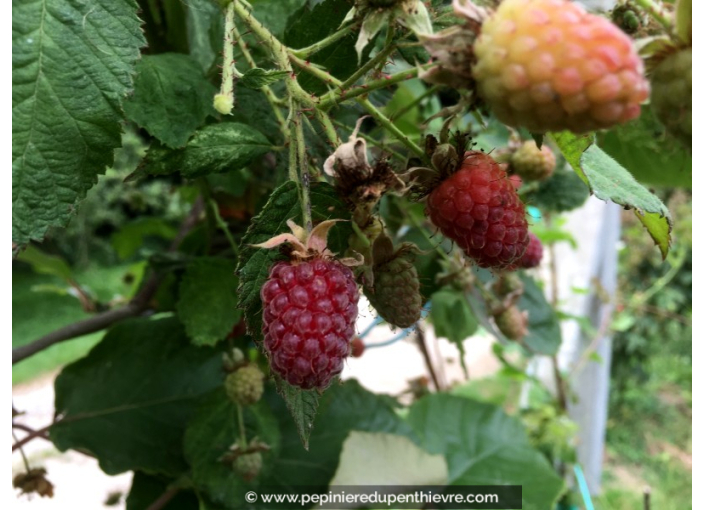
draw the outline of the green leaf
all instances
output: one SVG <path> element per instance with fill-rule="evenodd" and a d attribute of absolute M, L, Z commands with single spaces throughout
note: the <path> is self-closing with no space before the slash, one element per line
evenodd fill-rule
<path fill-rule="evenodd" d="M 227 259 L 212 257 L 203 257 L 195 260 L 188 266 L 181 280 L 177 308 L 178 317 L 184 325 L 188 336 L 195 345 L 213 345 L 222 340 L 232 331 L 233 326 L 240 321 L 242 312 L 236 308 L 237 304 L 237 279 L 234 274 L 235 264 Z"/>
<path fill-rule="evenodd" d="M 245 72 L 236 84 L 252 89 L 260 89 L 265 86 L 281 80 L 288 75 L 288 71 L 276 70 L 266 70 L 259 68 L 252 68 Z"/>
<path fill-rule="evenodd" d="M 524 202 L 544 210 L 559 212 L 565 212 L 578 208 L 586 201 L 589 196 L 589 189 L 575 172 L 570 167 L 558 167 L 551 177 L 546 180 L 539 183 L 537 189 L 527 193 L 522 197 Z"/>
<path fill-rule="evenodd" d="M 111 236 L 111 244 L 116 251 L 120 259 L 124 260 L 131 257 L 136 254 L 143 245 L 145 236 L 156 236 L 165 239 L 172 239 L 176 236 L 177 230 L 174 226 L 170 225 L 165 219 L 157 217 L 142 217 L 125 224 L 116 232 Z"/>
<path fill-rule="evenodd" d="M 589 187 L 596 197 L 602 200 L 610 200 L 625 207 L 634 209 L 637 216 L 646 228 L 659 248 L 664 259 L 669 251 L 672 222 L 669 211 L 659 199 L 640 184 L 619 164 L 594 144 L 592 136 L 578 136 L 566 131 L 551 135 L 568 162 Z"/>
<path fill-rule="evenodd" d="M 155 55 L 146 55 L 136 66 L 137 72 L 134 85 L 134 94 L 124 103 L 124 109 L 128 118 L 144 128 L 168 147 L 175 148 L 184 146 L 195 130 L 201 126 L 209 114 L 215 114 L 212 103 L 216 88 L 206 79 L 196 61 L 186 55 L 170 53 Z"/>
<path fill-rule="evenodd" d="M 97 176 L 113 163 L 113 150 L 121 146 L 121 100 L 132 86 L 132 69 L 139 56 L 139 49 L 145 42 L 136 13 L 138 4 L 133 0 L 97 0 L 89 2 L 74 0 L 34 1 L 14 0 L 12 12 L 13 33 L 12 118 L 13 128 L 12 205 L 12 240 L 18 244 L 25 244 L 30 240 L 41 240 L 50 226 L 66 226 L 75 209 L 75 205 L 97 181 Z"/>
<path fill-rule="evenodd" d="M 288 21 L 295 16 L 296 11 L 306 4 L 308 0 L 277 0 L 273 2 L 270 0 L 248 0 L 252 8 L 253 15 L 276 36 L 279 37 L 283 34 Z M 318 23 L 327 22 L 327 20 L 322 19 L 317 21 Z"/>
<path fill-rule="evenodd" d="M 255 487 L 256 482 L 246 483 L 234 470 L 231 464 L 220 460 L 240 438 L 237 410 L 237 406 L 227 397 L 223 388 L 218 388 L 203 398 L 202 403 L 187 428 L 184 443 L 184 452 L 191 469 L 193 485 L 200 492 L 205 492 L 209 500 L 226 508 L 241 508 L 245 492 Z M 254 405 L 243 407 L 246 435 L 249 440 L 256 437 L 271 448 L 272 452 L 263 452 L 263 470 L 257 478 L 259 481 L 271 468 L 275 453 L 279 448 L 280 441 L 279 424 L 266 402 L 261 401 Z"/>
<path fill-rule="evenodd" d="M 531 446 L 523 426 L 517 419 L 509 416 L 499 407 L 445 394 L 434 394 L 417 401 L 410 409 L 407 420 L 420 438 L 419 444 L 428 452 L 444 454 L 448 464 L 450 484 L 463 485 L 522 485 L 523 494 L 522 509 L 527 510 L 542 510 L 554 508 L 556 500 L 563 490 L 563 482 L 542 454 Z"/>
<path fill-rule="evenodd" d="M 186 468 L 181 448 L 186 423 L 196 407 L 199 396 L 222 384 L 221 353 L 211 348 L 200 348 L 190 345 L 181 325 L 175 317 L 155 320 L 137 319 L 125 321 L 112 328 L 88 356 L 64 368 L 55 381 L 56 411 L 63 418 L 50 429 L 50 438 L 61 452 L 71 448 L 87 451 L 98 459 L 101 469 L 109 475 L 137 469 L 173 476 L 181 474 Z"/>
<path fill-rule="evenodd" d="M 542 290 L 533 278 L 524 274 L 520 277 L 524 285 L 524 291 L 518 303 L 518 309 L 528 311 L 528 332 L 522 341 L 529 349 L 535 353 L 547 355 L 552 355 L 556 354 L 562 341 L 560 325 L 555 311 L 545 298 Z"/>
<path fill-rule="evenodd" d="M 478 323 L 463 292 L 445 287 L 432 295 L 431 302 L 430 318 L 435 330 L 435 335 L 439 338 L 443 337 L 456 344 L 462 350 L 463 341 L 474 334 L 478 328 Z"/>
<path fill-rule="evenodd" d="M 323 39 L 339 30 L 340 25 L 350 8 L 350 4 L 345 0 L 325 0 L 312 7 L 307 4 L 290 17 L 283 39 L 283 43 L 293 48 L 304 48 Z M 321 66 L 338 79 L 344 80 L 353 74 L 356 70 L 357 54 L 355 50 L 356 35 L 352 32 L 334 44 L 316 53 L 310 58 L 310 62 Z M 298 81 L 303 88 L 319 95 L 327 91 L 329 87 L 318 79 L 302 71 L 298 76 Z M 368 57 L 371 46 L 363 53 Z M 361 63 L 366 59 L 362 58 Z"/>
<path fill-rule="evenodd" d="M 158 143 L 152 146 L 137 171 L 131 175 L 130 180 L 146 175 L 167 175 L 179 171 L 184 177 L 193 178 L 224 171 L 233 171 L 244 167 L 256 158 L 270 151 L 273 147 L 261 132 L 247 125 L 233 122 L 210 125 L 198 131 L 183 149 L 170 149 Z"/>
<path fill-rule="evenodd" d="M 651 108 L 645 105 L 639 118 L 627 124 L 613 128 L 598 136 L 599 146 L 632 174 L 639 182 L 650 185 L 692 187 L 692 156 L 690 150 L 685 150 L 680 142 L 674 137 L 670 136 L 662 125 L 655 117 Z"/>
<path fill-rule="evenodd" d="M 135 470 L 130 491 L 125 502 L 126 506 L 126 510 L 143 510 L 151 505 L 168 490 L 170 484 L 174 484 L 175 480 L 151 475 L 140 471 Z M 162 507 L 165 510 L 192 510 L 198 507 L 198 501 L 193 491 L 181 490 Z"/>
<path fill-rule="evenodd" d="M 448 476 L 446 463 L 443 455 L 430 455 L 411 441 L 408 437 L 385 433 L 376 433 L 352 431 L 343 444 L 339 466 L 330 484 L 332 486 L 387 485 L 446 485 Z M 363 465 L 366 469 L 359 469 Z"/>
<path fill-rule="evenodd" d="M 339 384 L 335 384 L 321 396 L 316 425 L 310 435 L 310 449 L 306 451 L 297 439 L 298 427 L 292 420 L 286 418 L 282 412 L 280 399 L 274 395 L 267 395 L 268 404 L 280 418 L 280 427 L 282 438 L 279 451 L 272 462 L 272 468 L 261 481 L 262 485 L 294 488 L 300 485 L 314 486 L 326 489 L 338 466 L 343 443 L 351 431 L 380 432 L 402 435 L 413 438 L 413 431 L 398 415 L 395 410 L 396 402 L 389 397 L 374 394 L 365 389 L 356 380 L 349 380 Z"/>
<path fill-rule="evenodd" d="M 35 246 L 30 244 L 23 251 L 18 254 L 17 259 L 31 265 L 35 273 L 42 274 L 46 274 L 56 276 L 65 280 L 69 281 L 73 280 L 73 274 L 71 269 L 67 262 L 62 258 L 56 255 L 51 255 L 44 252 Z"/>
<path fill-rule="evenodd" d="M 301 224 L 301 211 L 297 184 L 289 180 L 274 191 L 259 215 L 253 219 L 247 232 L 242 240 L 237 273 L 240 279 L 238 307 L 244 310 L 249 334 L 258 342 L 262 342 L 262 305 L 260 297 L 260 289 L 268 278 L 270 268 L 280 257 L 280 251 L 253 248 L 253 245 L 259 244 L 279 234 L 289 231 L 286 221 L 292 218 L 296 223 Z M 304 445 L 307 446 L 317 405 L 318 393 L 294 388 L 282 381 L 279 387 L 297 426 Z M 326 183 L 311 183 L 310 194 L 313 220 L 317 222 L 329 219 L 349 219 L 349 212 L 346 206 L 339 198 L 333 187 Z M 330 249 L 336 253 L 343 253 L 347 245 L 347 240 L 352 232 L 351 225 L 342 223 L 333 227 L 328 238 Z"/>
<path fill-rule="evenodd" d="M 187 6 L 186 15 L 186 26 L 190 56 L 198 63 L 205 74 L 216 64 L 222 50 L 224 26 L 224 16 L 221 8 L 213 0 L 191 0 L 183 4 Z"/>

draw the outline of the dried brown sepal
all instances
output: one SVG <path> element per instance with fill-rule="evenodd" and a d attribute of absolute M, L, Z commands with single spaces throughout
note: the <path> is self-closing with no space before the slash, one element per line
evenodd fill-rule
<path fill-rule="evenodd" d="M 310 233 L 298 225 L 292 220 L 287 220 L 287 224 L 292 232 L 277 235 L 261 244 L 251 245 L 257 248 L 272 249 L 280 246 L 284 244 L 288 244 L 288 254 L 294 262 L 309 260 L 315 258 L 335 258 L 335 254 L 328 249 L 327 244 L 327 238 L 329 231 L 336 222 L 348 220 L 335 219 L 323 221 L 314 227 Z M 363 258 L 359 257 L 346 257 L 337 260 L 344 265 L 351 266 L 359 265 L 363 263 Z"/>
<path fill-rule="evenodd" d="M 347 142 L 341 144 L 331 156 L 327 158 L 324 164 L 324 172 L 335 179 L 335 185 L 340 196 L 349 203 L 354 210 L 354 220 L 361 228 L 366 221 L 383 194 L 388 191 L 402 192 L 404 188 L 404 183 L 396 174 L 387 160 L 382 158 L 373 166 L 368 162 L 366 141 L 358 136 L 358 132 L 365 117 L 360 118 Z"/>
<path fill-rule="evenodd" d="M 41 497 L 47 497 L 52 498 L 54 494 L 53 490 L 54 488 L 53 484 L 46 478 L 47 469 L 41 468 L 32 468 L 28 472 L 17 474 L 13 480 L 13 487 L 21 490 L 21 494 L 27 494 L 36 493 Z"/>
<path fill-rule="evenodd" d="M 425 150 L 431 162 L 431 167 L 411 167 L 403 176 L 409 186 L 412 198 L 420 200 L 432 192 L 440 183 L 458 170 L 461 166 L 467 151 L 473 144 L 470 133 L 462 133 L 458 131 L 451 135 L 448 133 L 443 135 L 444 140 L 438 141 L 433 135 L 428 135 L 425 140 Z"/>

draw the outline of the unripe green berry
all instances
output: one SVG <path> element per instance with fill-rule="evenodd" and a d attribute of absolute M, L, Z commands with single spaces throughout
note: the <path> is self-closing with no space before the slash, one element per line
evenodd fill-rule
<path fill-rule="evenodd" d="M 233 469 L 238 474 L 246 481 L 250 481 L 257 477 L 261 470 L 263 463 L 263 459 L 260 452 L 255 452 L 238 456 L 233 462 Z"/>
<path fill-rule="evenodd" d="M 241 405 L 251 405 L 257 402 L 262 396 L 264 387 L 263 383 L 264 375 L 258 367 L 254 364 L 249 364 L 228 375 L 225 381 L 225 387 L 228 397 L 234 402 Z"/>

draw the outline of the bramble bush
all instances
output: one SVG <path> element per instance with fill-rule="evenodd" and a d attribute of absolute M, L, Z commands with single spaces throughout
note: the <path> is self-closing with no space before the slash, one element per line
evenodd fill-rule
<path fill-rule="evenodd" d="M 33 290 L 76 295 L 88 317 L 13 349 L 13 364 L 78 336 L 105 330 L 102 340 L 84 357 L 64 367 L 55 382 L 55 416 L 47 436 L 60 451 L 73 449 L 95 457 L 106 474 L 135 472 L 126 508 L 242 508 L 246 491 L 266 486 L 295 492 L 300 485 L 326 492 L 329 484 L 376 484 L 384 480 L 352 463 L 351 448 L 363 453 L 371 466 L 395 458 L 417 461 L 392 479 L 417 483 L 523 485 L 523 508 L 543 510 L 571 500 L 566 467 L 574 463 L 574 425 L 566 418 L 570 374 L 559 374 L 557 397 L 538 383 L 539 396 L 517 415 L 440 384 L 427 353 L 421 323 L 424 317 L 463 354 L 463 341 L 483 328 L 499 339 L 494 349 L 505 377 L 524 382 L 527 359 L 557 354 L 561 340 L 559 303 L 547 300 L 535 269 L 554 243 L 575 240 L 561 227 L 560 214 L 579 207 L 590 194 L 630 210 L 665 259 L 670 251 L 672 223 L 668 209 L 646 186 L 687 184 L 691 178 L 691 0 L 665 5 L 653 0 L 621 1 L 612 13 L 592 14 L 565 0 L 444 1 L 396 0 L 187 0 L 50 0 L 35 3 L 13 0 L 13 252 L 17 260 L 61 283 Z M 353 380 L 338 380 L 347 356 L 365 351 L 355 326 L 363 294 L 386 324 L 415 332 L 431 378 L 413 382 L 409 400 L 371 392 Z M 81 270 L 95 265 L 125 269 L 121 291 L 107 300 L 81 282 Z M 13 483 L 23 492 L 52 496 L 51 474 L 30 466 Z M 32 431 L 16 448 L 43 432 Z"/>

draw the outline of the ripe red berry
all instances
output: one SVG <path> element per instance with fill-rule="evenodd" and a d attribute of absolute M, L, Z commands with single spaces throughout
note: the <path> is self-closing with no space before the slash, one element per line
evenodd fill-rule
<path fill-rule="evenodd" d="M 309 261 L 291 262 L 279 262 L 272 267 L 267 282 L 262 286 L 264 346 L 269 357 L 272 371 L 291 384 L 306 389 L 325 389 L 334 377 L 342 371 L 344 359 L 349 355 L 350 343 L 355 334 L 355 323 L 358 312 L 357 304 L 359 295 L 352 271 L 338 261 L 321 258 L 315 258 Z"/>
<path fill-rule="evenodd" d="M 515 264 L 516 267 L 525 269 L 532 268 L 539 266 L 543 256 L 543 248 L 542 244 L 535 234 L 531 232 L 529 234 L 529 241 L 528 246 L 524 254 Z"/>
<path fill-rule="evenodd" d="M 446 179 L 429 194 L 427 202 L 427 212 L 431 220 L 445 236 L 454 241 L 464 250 L 465 254 L 476 262 L 480 267 L 491 268 L 505 268 L 523 255 L 528 243 L 528 229 L 524 206 L 508 176 L 491 157 L 478 151 L 467 151 L 460 168 Z"/>
<path fill-rule="evenodd" d="M 485 100 L 499 120 L 511 126 L 523 126 L 536 133 L 568 129 L 577 133 L 610 127 L 637 117 L 640 113 L 640 104 L 647 99 L 649 90 L 644 74 L 644 67 L 630 38 L 616 26 L 604 18 L 587 13 L 581 6 L 567 0 L 504 0 L 491 18 L 483 23 L 480 36 L 473 47 L 478 63 L 472 68 L 479 95 Z"/>

